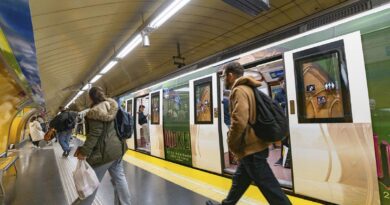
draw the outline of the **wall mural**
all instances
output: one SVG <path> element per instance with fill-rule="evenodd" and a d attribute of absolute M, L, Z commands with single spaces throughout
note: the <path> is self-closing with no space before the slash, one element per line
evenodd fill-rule
<path fill-rule="evenodd" d="M 22 90 L 9 74 L 5 68 L 3 63 L 0 63 L 0 84 L 2 89 L 0 89 L 0 97 L 1 95 L 0 102 L 0 155 L 4 154 L 7 150 L 7 145 L 8 139 L 9 129 L 14 118 L 17 112 L 17 108 L 23 98 L 17 93 L 23 92 Z"/>
<path fill-rule="evenodd" d="M 41 88 L 41 82 L 37 62 L 35 45 L 29 5 L 29 0 L 23 0 L 15 1 L 13 0 L 2 0 L 0 3 L 0 26 L 8 40 L 9 44 L 25 78 L 26 78 L 31 89 L 34 101 L 40 104 L 44 104 L 43 92 Z"/>

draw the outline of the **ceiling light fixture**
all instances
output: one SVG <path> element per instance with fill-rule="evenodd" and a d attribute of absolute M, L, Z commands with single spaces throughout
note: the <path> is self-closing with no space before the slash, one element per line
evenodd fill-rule
<path fill-rule="evenodd" d="M 119 61 L 114 60 L 110 61 L 101 71 L 100 74 L 104 74 L 106 73 L 114 67 L 118 62 Z"/>
<path fill-rule="evenodd" d="M 147 33 L 142 32 L 142 38 L 143 46 L 145 47 L 149 47 L 150 46 L 150 42 L 149 37 Z"/>
<path fill-rule="evenodd" d="M 135 47 L 141 43 L 142 39 L 141 34 L 137 34 L 126 46 L 122 49 L 116 57 L 121 59 L 123 58 L 132 51 Z"/>
<path fill-rule="evenodd" d="M 85 91 L 90 89 L 91 88 L 91 84 L 89 83 L 88 83 L 81 89 Z"/>
<path fill-rule="evenodd" d="M 90 83 L 92 84 L 98 81 L 102 76 L 103 75 L 99 74 L 97 75 L 93 78 L 91 79 Z"/>
<path fill-rule="evenodd" d="M 174 0 L 171 4 L 158 15 L 148 26 L 154 29 L 156 29 L 162 25 L 164 23 L 171 17 L 176 13 L 190 1 L 191 0 Z"/>
<path fill-rule="evenodd" d="M 92 84 L 96 82 L 106 73 L 110 70 L 117 64 L 119 59 L 123 59 L 126 56 L 133 50 L 142 42 L 144 47 L 150 46 L 149 34 L 159 27 L 189 2 L 191 0 L 173 0 L 172 3 L 167 6 L 161 13 L 157 15 L 157 17 L 152 20 L 151 23 L 144 27 L 137 30 L 142 32 L 140 34 L 136 34 L 132 39 L 128 41 L 127 45 L 122 48 L 115 58 L 110 61 L 100 72 L 100 73 L 95 76 L 90 80 L 88 84 L 83 87 L 80 92 L 76 94 L 72 100 L 64 107 L 67 107 L 73 103 L 82 93 L 90 88 Z"/>

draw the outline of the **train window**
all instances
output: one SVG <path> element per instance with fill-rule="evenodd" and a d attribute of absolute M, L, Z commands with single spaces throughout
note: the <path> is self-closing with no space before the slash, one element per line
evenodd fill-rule
<path fill-rule="evenodd" d="M 212 77 L 208 77 L 194 82 L 194 106 L 195 106 L 194 110 L 195 124 L 212 124 L 213 122 L 212 100 Z"/>
<path fill-rule="evenodd" d="M 127 107 L 126 105 L 127 109 L 127 112 L 132 116 L 133 116 L 132 112 L 133 113 L 132 111 L 133 107 L 132 105 L 133 103 L 132 99 L 128 99 L 130 100 L 127 100 L 126 104 L 127 102 Z"/>
<path fill-rule="evenodd" d="M 160 117 L 160 92 L 156 92 L 151 95 L 151 124 L 157 125 L 161 123 L 159 121 Z"/>
<path fill-rule="evenodd" d="M 300 123 L 343 122 L 352 122 L 351 106 L 348 85 L 348 81 L 347 70 L 345 62 L 344 47 L 343 41 L 339 41 L 305 50 L 294 54 L 295 70 L 296 77 L 298 112 L 298 119 Z"/>

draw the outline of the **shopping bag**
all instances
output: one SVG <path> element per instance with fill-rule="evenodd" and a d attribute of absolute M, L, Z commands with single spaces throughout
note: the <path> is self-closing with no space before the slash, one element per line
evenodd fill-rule
<path fill-rule="evenodd" d="M 73 173 L 74 182 L 76 187 L 76 190 L 80 199 L 84 199 L 91 195 L 97 188 L 99 184 L 99 181 L 94 170 L 92 168 L 85 160 L 79 160 L 75 170 Z"/>

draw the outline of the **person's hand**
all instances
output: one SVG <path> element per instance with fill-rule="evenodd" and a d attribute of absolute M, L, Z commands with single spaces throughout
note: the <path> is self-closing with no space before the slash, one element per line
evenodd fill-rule
<path fill-rule="evenodd" d="M 77 156 L 78 160 L 86 160 L 86 156 L 85 156 L 80 153 L 79 152 Z"/>
<path fill-rule="evenodd" d="M 79 151 L 79 149 L 77 149 L 74 154 L 74 156 L 78 158 L 78 160 L 85 160 L 86 158 L 86 156 L 82 155 Z"/>

